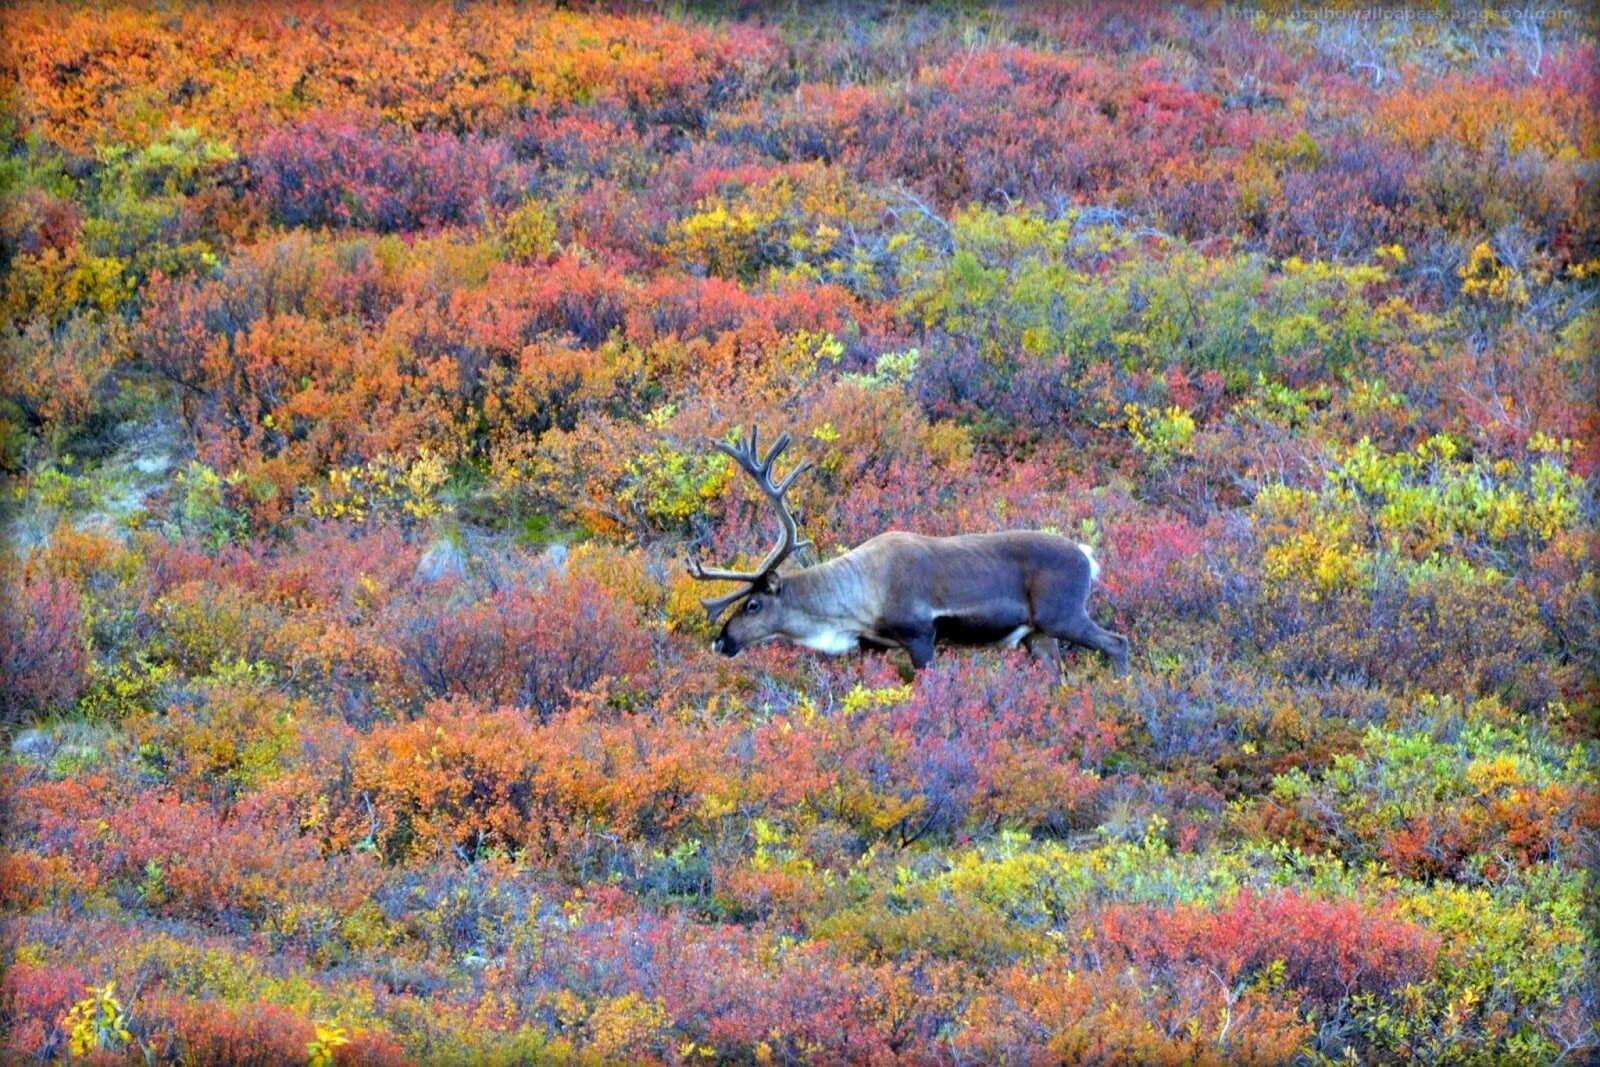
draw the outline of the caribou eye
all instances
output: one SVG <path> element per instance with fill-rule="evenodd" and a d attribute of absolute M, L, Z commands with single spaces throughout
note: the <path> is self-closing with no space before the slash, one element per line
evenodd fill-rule
<path fill-rule="evenodd" d="M 760 611 L 762 606 L 759 600 L 752 599 L 747 602 L 744 610 L 748 613 L 754 614 Z"/>

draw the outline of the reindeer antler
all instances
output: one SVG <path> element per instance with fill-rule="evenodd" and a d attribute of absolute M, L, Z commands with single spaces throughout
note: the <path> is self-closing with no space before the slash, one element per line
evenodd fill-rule
<path fill-rule="evenodd" d="M 810 542 L 801 539 L 796 520 L 788 508 L 785 495 L 798 476 L 812 467 L 809 462 L 802 461 L 784 478 L 774 481 L 773 465 L 790 443 L 789 433 L 781 433 L 763 458 L 759 458 L 759 430 L 753 426 L 747 440 L 741 446 L 718 440 L 714 446 L 727 454 L 754 479 L 777 513 L 780 526 L 780 538 L 755 571 L 745 572 L 703 567 L 697 560 L 689 560 L 688 571 L 697 580 L 737 581 L 753 587 L 764 581 L 797 549 L 808 546 Z M 701 600 L 713 624 L 727 607 L 750 592 L 750 587 L 719 598 Z"/>

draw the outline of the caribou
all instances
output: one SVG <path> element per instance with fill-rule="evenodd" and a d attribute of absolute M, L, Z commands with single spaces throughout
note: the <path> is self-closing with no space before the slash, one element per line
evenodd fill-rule
<path fill-rule="evenodd" d="M 753 427 L 746 441 L 714 443 L 752 478 L 778 515 L 778 540 L 753 572 L 709 567 L 691 557 L 687 569 L 696 580 L 740 583 L 741 589 L 701 602 L 713 626 L 730 606 L 739 608 L 719 630 L 712 649 L 728 657 L 771 639 L 784 639 L 829 655 L 903 648 L 916 671 L 930 664 L 937 644 L 1015 648 L 1020 644 L 1059 671 L 1061 642 L 1102 652 L 1122 675 L 1128 670 L 1128 639 L 1098 626 L 1087 613 L 1087 600 L 1101 570 L 1089 546 L 1044 531 L 1017 531 L 937 537 L 897 531 L 883 533 L 831 560 L 780 575 L 779 567 L 796 551 L 807 546 L 785 496 L 810 463 L 802 461 L 780 480 L 773 466 L 791 442 L 788 433 L 780 434 L 763 457 L 759 450 L 758 430 Z"/>

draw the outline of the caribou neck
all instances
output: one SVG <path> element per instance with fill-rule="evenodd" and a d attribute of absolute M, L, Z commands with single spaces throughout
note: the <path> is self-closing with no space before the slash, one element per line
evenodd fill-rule
<path fill-rule="evenodd" d="M 801 611 L 821 622 L 836 626 L 842 623 L 852 624 L 861 634 L 870 631 L 875 620 L 869 608 L 877 599 L 869 595 L 868 581 L 859 560 L 850 553 L 822 563 L 795 571 L 783 577 L 784 596 L 792 611 Z"/>

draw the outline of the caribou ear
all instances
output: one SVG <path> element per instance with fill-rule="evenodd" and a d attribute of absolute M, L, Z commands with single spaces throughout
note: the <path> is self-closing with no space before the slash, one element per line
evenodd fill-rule
<path fill-rule="evenodd" d="M 762 584 L 764 591 L 773 596 L 781 595 L 783 580 L 776 572 L 766 577 Z"/>

